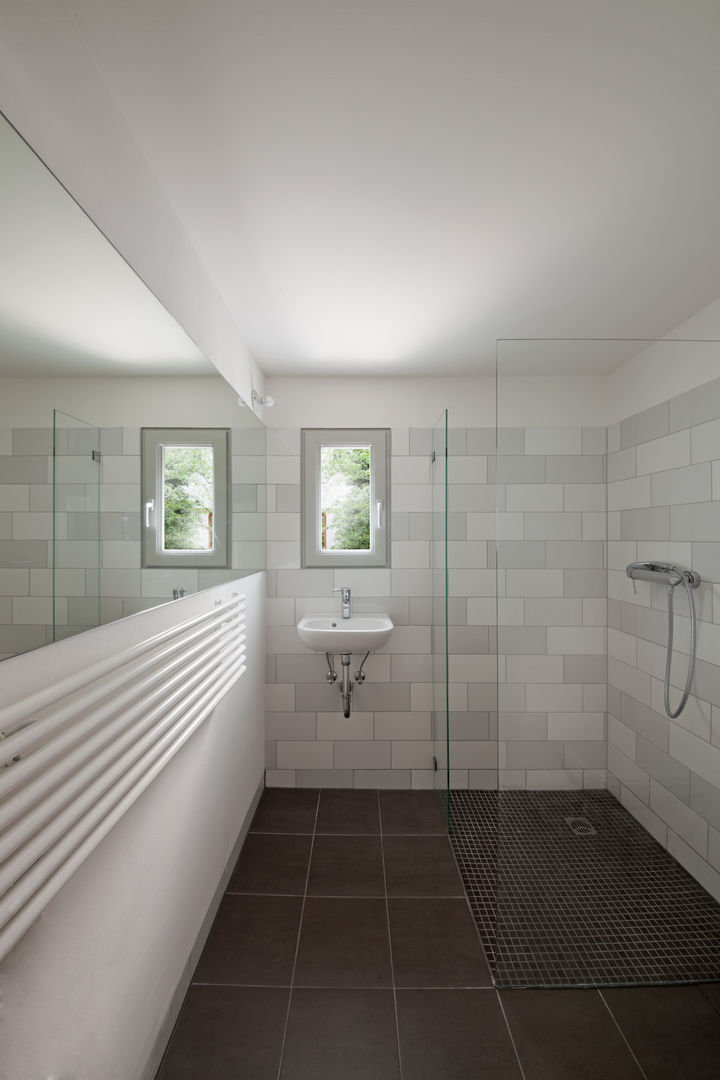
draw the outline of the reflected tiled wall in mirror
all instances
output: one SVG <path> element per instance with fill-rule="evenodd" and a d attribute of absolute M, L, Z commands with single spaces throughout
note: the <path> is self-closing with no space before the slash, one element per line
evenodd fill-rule
<path fill-rule="evenodd" d="M 264 567 L 264 428 L 251 408 L 242 408 L 234 391 L 15 130 L 0 115 L 0 153 L 3 163 L 3 198 L 0 202 L 0 232 L 4 238 L 0 259 L 4 285 L 0 327 L 0 659 L 52 642 L 54 617 L 56 638 L 139 611 L 170 599 L 175 586 L 190 592 Z M 190 570 L 174 572 L 140 570 L 140 426 L 190 426 L 220 426 L 232 428 L 232 569 L 218 572 Z M 68 452 L 57 460 L 55 602 L 53 612 L 53 459 L 52 422 L 54 408 L 101 428 L 100 533 L 91 535 L 88 515 L 98 512 L 98 468 L 88 454 Z M 98 569 L 101 601 L 97 611 Z"/>

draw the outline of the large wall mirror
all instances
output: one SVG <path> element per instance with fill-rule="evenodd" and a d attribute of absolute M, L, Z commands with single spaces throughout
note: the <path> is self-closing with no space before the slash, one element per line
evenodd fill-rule
<path fill-rule="evenodd" d="M 0 303 L 0 660 L 265 567 L 265 430 L 259 418 L 243 402 L 15 130 L 0 115 L 0 272 L 3 282 Z M 159 474 L 165 494 L 151 512 L 142 506 L 142 449 L 145 429 L 174 431 Z M 164 520 L 160 546 L 204 547 L 202 554 L 156 566 L 143 556 L 144 529 Z M 196 431 L 201 449 L 212 442 L 207 432 L 219 433 L 225 455 L 172 450 L 175 443 L 192 443 Z M 222 539 L 223 554 L 209 560 L 206 552 Z M 222 485 L 226 499 L 216 496 Z M 216 470 L 209 485 L 208 469 Z"/>

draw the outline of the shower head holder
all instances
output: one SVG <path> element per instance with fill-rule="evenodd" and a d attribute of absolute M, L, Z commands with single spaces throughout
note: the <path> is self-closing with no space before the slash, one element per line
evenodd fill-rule
<path fill-rule="evenodd" d="M 626 569 L 627 577 L 633 580 L 645 580 L 657 583 L 663 583 L 673 588 L 685 581 L 691 588 L 698 588 L 701 582 L 700 574 L 693 570 L 685 570 L 673 564 L 656 561 L 634 562 L 629 564 Z"/>

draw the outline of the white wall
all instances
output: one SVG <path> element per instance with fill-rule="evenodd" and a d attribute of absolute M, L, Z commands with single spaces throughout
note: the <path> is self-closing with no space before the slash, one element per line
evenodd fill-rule
<path fill-rule="evenodd" d="M 626 416 L 709 381 L 720 373 L 720 341 L 708 343 L 694 341 L 681 343 L 657 342 L 607 376 L 501 376 L 498 381 L 497 422 L 502 427 L 605 427 Z M 263 410 L 262 420 L 268 427 L 317 426 L 359 426 L 368 425 L 406 427 L 432 426 L 444 408 L 449 408 L 451 424 L 460 427 L 486 427 L 495 425 L 496 409 L 495 379 L 484 377 L 393 378 L 289 377 L 267 377 L 265 390 L 275 398 L 275 406 Z M 720 301 L 711 307 L 703 323 L 693 320 L 674 331 L 674 337 L 684 333 L 711 334 L 711 314 L 717 313 L 717 335 L 720 340 Z"/>
<path fill-rule="evenodd" d="M 643 351 L 608 376 L 502 376 L 497 382 L 497 423 L 503 427 L 606 427 L 624 417 L 710 381 L 720 373 L 720 342 L 707 344 L 697 341 L 674 344 L 661 341 Z M 487 427 L 496 424 L 496 391 L 494 378 L 480 377 L 397 378 L 285 377 L 267 377 L 265 390 L 275 398 L 275 406 L 261 410 L 263 422 L 269 427 L 360 426 L 365 425 L 403 427 L 432 426 L 444 408 L 448 408 L 453 427 Z M 703 323 L 692 320 L 672 333 L 677 337 L 682 333 L 711 334 L 710 318 L 714 310 L 718 318 L 717 335 L 720 340 L 720 300 L 708 313 Z"/>
<path fill-rule="evenodd" d="M 452 423 L 458 426 L 493 426 L 495 421 L 495 391 L 494 378 L 380 378 L 373 376 L 365 378 L 314 377 L 270 377 L 266 379 L 266 391 L 276 399 L 273 408 L 263 410 L 263 420 L 268 427 L 368 426 L 408 428 L 433 426 L 444 408 L 452 409 Z"/>
<path fill-rule="evenodd" d="M 687 336 L 694 340 L 680 341 L 659 341 L 643 350 L 607 378 L 606 393 L 606 425 L 610 426 L 623 419 L 708 383 L 720 375 L 720 300 L 694 319 L 676 329 L 672 334 L 673 338 Z M 698 341 L 704 335 L 718 340 Z"/>
<path fill-rule="evenodd" d="M 153 1078 L 199 951 L 198 935 L 209 927 L 208 915 L 263 776 L 263 668 L 264 580 L 260 573 L 235 584 L 247 597 L 247 671 L 202 726 L 43 912 L 37 922 L 1 964 L 0 1080 L 34 1080 L 49 1077 L 77 1080 L 147 1080 Z M 216 597 L 229 595 L 230 586 L 224 586 L 3 663 L 2 680 L 10 699 L 55 677 L 50 658 L 62 656 L 64 671 L 126 647 L 178 620 L 208 609 Z"/>
<path fill-rule="evenodd" d="M 99 427 L 198 426 L 258 427 L 258 422 L 251 410 L 237 404 L 238 393 L 220 376 L 200 377 L 128 377 L 0 379 L 0 427 L 46 427 L 52 424 L 52 409 L 57 408 Z"/>
<path fill-rule="evenodd" d="M 19 0 L 3 2 L 3 32 L 0 41 L 0 108 L 231 385 L 249 402 L 252 385 L 262 392 L 263 376 L 240 338 L 235 325 L 185 231 L 110 96 L 65 5 L 53 0 L 38 0 L 30 5 Z"/>
<path fill-rule="evenodd" d="M 449 408 L 451 425 L 458 427 L 490 427 L 495 425 L 496 390 L 495 379 L 486 377 L 373 378 L 269 377 L 266 381 L 266 391 L 275 398 L 275 406 L 263 410 L 263 420 L 268 427 L 357 426 L 425 427 L 433 425 L 444 408 Z M 575 377 L 502 378 L 500 383 L 498 423 L 502 426 L 554 426 L 558 425 L 591 426 L 605 425 L 605 378 Z"/>

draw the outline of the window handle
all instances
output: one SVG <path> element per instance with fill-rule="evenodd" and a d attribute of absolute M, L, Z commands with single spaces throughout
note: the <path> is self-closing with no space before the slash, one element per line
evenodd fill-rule
<path fill-rule="evenodd" d="M 384 505 L 382 500 L 376 500 L 376 524 L 378 528 L 382 528 L 384 519 Z"/>
<path fill-rule="evenodd" d="M 145 503 L 145 527 L 148 528 L 150 527 L 150 514 L 154 511 L 155 507 L 154 499 Z"/>

